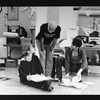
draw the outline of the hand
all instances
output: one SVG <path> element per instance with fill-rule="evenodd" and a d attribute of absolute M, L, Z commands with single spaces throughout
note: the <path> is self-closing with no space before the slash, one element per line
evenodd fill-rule
<path fill-rule="evenodd" d="M 65 58 L 65 55 L 60 53 L 59 52 L 59 56 L 61 56 L 61 57 Z"/>
<path fill-rule="evenodd" d="M 41 49 L 40 54 L 43 55 L 44 55 L 46 51 L 44 50 L 43 52 Z"/>
<path fill-rule="evenodd" d="M 77 75 L 80 75 L 83 70 L 84 69 L 79 69 L 79 72 L 78 70 Z"/>
<path fill-rule="evenodd" d="M 77 73 L 76 76 L 75 75 L 72 79 L 72 83 L 77 83 L 81 81 L 81 74 L 79 73 Z"/>
<path fill-rule="evenodd" d="M 53 48 L 50 48 L 50 51 L 53 51 Z"/>
<path fill-rule="evenodd" d="M 76 76 L 79 81 L 81 80 L 81 73 L 77 73 Z"/>
<path fill-rule="evenodd" d="M 28 76 L 26 77 L 28 81 L 31 81 L 31 76 L 30 75 L 26 75 Z"/>
<path fill-rule="evenodd" d="M 81 73 L 83 70 L 84 69 L 79 69 L 79 71 L 78 71 L 76 76 L 79 77 L 81 77 Z"/>
<path fill-rule="evenodd" d="M 81 76 L 81 73 L 78 72 L 76 75 L 77 76 Z"/>
<path fill-rule="evenodd" d="M 41 73 L 41 76 L 43 76 L 45 75 Z"/>

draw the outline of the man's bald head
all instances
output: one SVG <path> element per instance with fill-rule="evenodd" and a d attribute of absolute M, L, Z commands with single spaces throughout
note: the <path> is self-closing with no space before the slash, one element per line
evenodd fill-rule
<path fill-rule="evenodd" d="M 54 32 L 57 27 L 57 22 L 53 20 L 49 21 L 48 27 L 49 31 Z"/>

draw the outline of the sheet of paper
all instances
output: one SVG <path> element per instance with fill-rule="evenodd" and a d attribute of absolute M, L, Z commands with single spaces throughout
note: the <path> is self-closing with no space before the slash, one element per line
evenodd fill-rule
<path fill-rule="evenodd" d="M 35 82 L 43 82 L 41 81 L 51 80 L 51 78 L 49 77 L 47 77 L 43 75 L 35 74 L 36 75 L 31 75 L 31 80 Z"/>
<path fill-rule="evenodd" d="M 88 87 L 88 85 L 83 83 L 78 82 L 70 81 L 69 80 L 65 78 L 66 79 L 61 79 L 64 81 L 60 84 L 59 85 L 63 86 L 74 87 L 80 89 L 84 89 Z"/>
<path fill-rule="evenodd" d="M 69 80 L 71 79 L 62 78 L 62 83 L 60 85 L 70 86 L 71 81 Z"/>
<path fill-rule="evenodd" d="M 77 82 L 81 81 L 81 77 L 74 76 L 72 79 L 72 83 L 73 82 L 79 83 Z"/>
<path fill-rule="evenodd" d="M 79 83 L 75 82 L 74 84 L 72 81 L 71 86 L 72 86 L 79 89 L 84 89 L 88 87 L 88 85 L 81 83 L 77 82 Z"/>
<path fill-rule="evenodd" d="M 3 34 L 4 36 L 13 37 L 17 37 L 18 35 L 18 33 L 8 32 L 4 32 Z"/>
<path fill-rule="evenodd" d="M 89 85 L 93 85 L 95 83 L 88 81 L 86 82 L 82 82 L 85 84 Z"/>

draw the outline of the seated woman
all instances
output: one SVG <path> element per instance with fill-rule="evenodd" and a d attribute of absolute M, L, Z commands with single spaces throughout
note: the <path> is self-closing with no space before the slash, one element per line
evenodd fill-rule
<path fill-rule="evenodd" d="M 82 44 L 82 40 L 80 38 L 76 37 L 75 37 L 72 42 L 72 43 L 71 47 L 65 47 L 65 53 L 64 57 L 59 56 L 58 59 L 58 65 L 56 70 L 57 72 L 57 79 L 58 77 L 61 81 L 62 77 L 62 65 L 65 69 L 66 74 L 65 77 L 69 77 L 69 74 L 76 73 L 76 76 L 80 78 L 81 81 L 81 74 L 85 74 L 88 75 L 88 66 L 87 57 L 85 51 L 81 48 Z"/>
<path fill-rule="evenodd" d="M 22 56 L 20 64 L 18 69 L 20 80 L 21 83 L 24 84 L 37 88 L 42 89 L 47 91 L 51 91 L 53 88 L 51 85 L 52 80 L 45 81 L 39 82 L 37 82 L 31 81 L 30 76 L 36 74 L 43 74 L 43 71 L 42 66 L 37 56 L 32 53 L 34 53 L 34 49 L 31 43 L 26 43 L 22 45 Z"/>

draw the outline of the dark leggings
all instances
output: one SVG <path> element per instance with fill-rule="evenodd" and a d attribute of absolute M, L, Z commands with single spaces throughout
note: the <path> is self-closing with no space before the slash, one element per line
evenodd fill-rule
<path fill-rule="evenodd" d="M 24 80 L 25 81 L 21 80 L 21 79 L 20 77 L 20 82 L 23 84 L 33 87 L 41 89 L 45 89 L 49 87 L 52 81 L 50 80 L 41 82 L 37 82 Z"/>
<path fill-rule="evenodd" d="M 58 58 L 56 71 L 57 75 L 57 78 L 62 78 L 62 65 L 65 69 L 65 58 L 59 56 Z M 81 67 L 81 64 L 73 65 L 75 64 L 70 63 L 69 72 L 71 73 L 76 72 L 76 74 Z M 85 74 L 87 75 L 88 73 L 88 68 L 86 68 L 82 71 L 82 75 Z"/>

